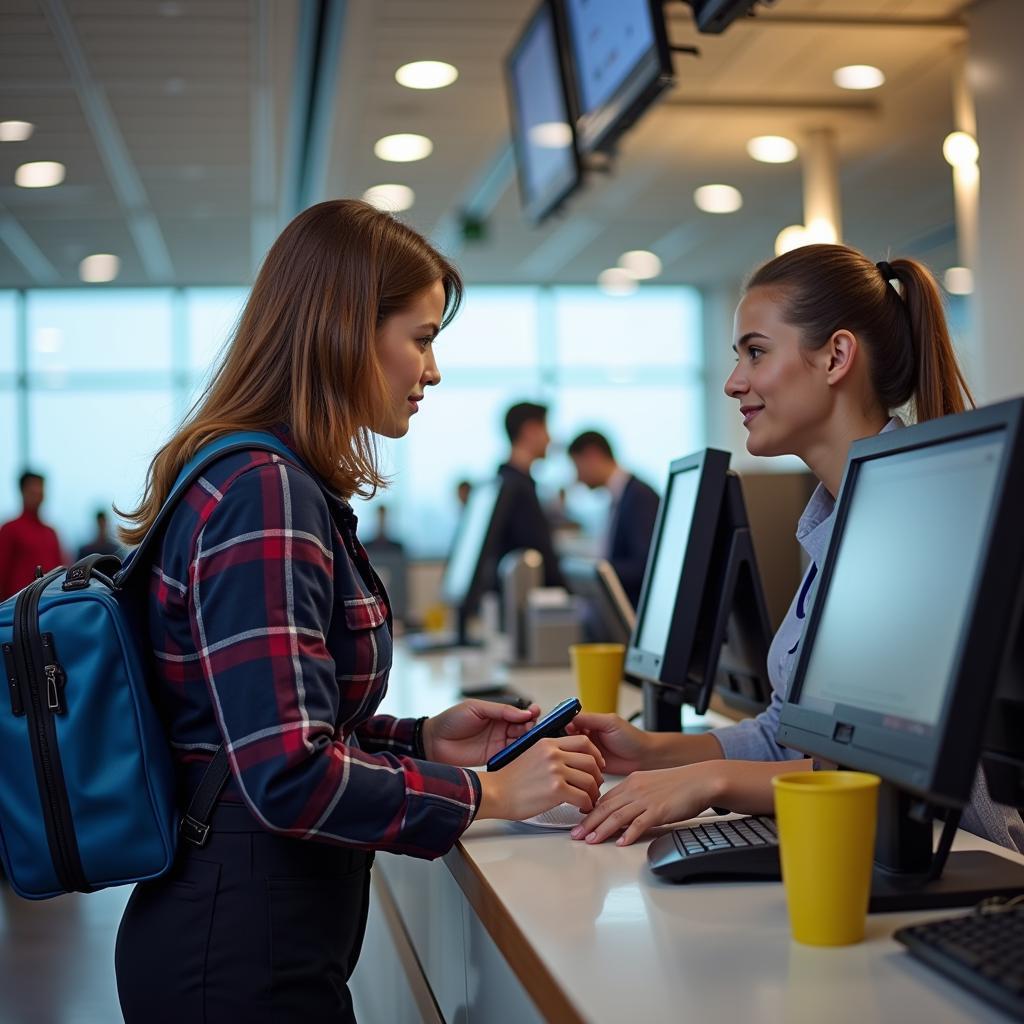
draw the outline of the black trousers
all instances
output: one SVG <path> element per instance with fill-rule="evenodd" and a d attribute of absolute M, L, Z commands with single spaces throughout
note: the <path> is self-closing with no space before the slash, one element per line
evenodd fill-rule
<path fill-rule="evenodd" d="M 224 804 L 215 811 L 209 840 L 203 849 L 181 841 L 174 867 L 165 877 L 137 885 L 126 907 L 118 933 L 115 958 L 119 997 L 126 1024 L 222 1024 L 286 1024 L 290 1022 L 355 1022 L 347 984 L 359 954 L 366 923 L 372 854 L 274 835 L 262 829 L 243 806 Z"/>

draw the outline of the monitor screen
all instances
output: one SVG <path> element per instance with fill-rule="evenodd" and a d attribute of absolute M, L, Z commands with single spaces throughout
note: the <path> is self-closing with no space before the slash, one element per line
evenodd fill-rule
<path fill-rule="evenodd" d="M 901 787 L 946 803 L 962 802 L 968 795 L 979 753 L 971 748 L 969 715 L 979 730 L 987 713 L 991 679 L 974 679 L 981 666 L 967 666 L 966 653 L 972 632 L 977 636 L 980 581 L 990 556 L 992 528 L 1003 476 L 1007 430 L 995 429 L 914 445 L 886 434 L 870 440 L 883 447 L 880 455 L 855 459 L 856 444 L 842 489 L 833 534 L 782 718 L 779 741 L 850 767 L 876 772 Z M 891 433 L 915 440 L 924 426 Z"/>
<path fill-rule="evenodd" d="M 954 671 L 985 536 L 1003 445 L 1002 435 L 983 435 L 957 445 L 914 450 L 864 464 L 847 506 L 847 520 L 806 667 L 801 704 L 831 714 L 856 710 L 887 726 L 923 734 L 933 731 L 940 719 Z M 941 514 L 921 514 L 926 509 L 941 510 Z"/>
<path fill-rule="evenodd" d="M 460 608 L 467 600 L 479 571 L 480 563 L 485 551 L 501 488 L 500 481 L 496 479 L 474 485 L 460 520 L 452 550 L 446 565 L 441 588 L 442 599 L 451 607 Z"/>
<path fill-rule="evenodd" d="M 703 715 L 715 690 L 725 702 L 748 714 L 757 714 L 770 700 L 771 686 L 766 667 L 771 631 L 739 478 L 728 470 L 729 453 L 708 448 L 671 464 L 665 500 L 661 503 L 634 628 L 626 658 L 626 669 L 644 683 L 644 728 L 662 730 L 680 728 L 680 706 L 685 702 Z"/>
<path fill-rule="evenodd" d="M 672 81 L 671 59 L 667 44 L 661 0 L 562 0 L 572 59 L 572 77 L 577 110 L 577 129 L 580 149 L 586 152 L 609 147 Z"/>
<path fill-rule="evenodd" d="M 671 476 L 663 523 L 651 560 L 650 576 L 643 599 L 643 611 L 637 646 L 647 652 L 663 652 L 667 642 L 675 608 L 676 599 L 701 477 L 699 464 Z"/>
<path fill-rule="evenodd" d="M 549 0 L 545 0 L 534 14 L 506 62 L 506 70 L 511 112 L 513 140 L 523 211 L 531 221 L 539 221 L 553 211 L 580 183 L 580 169 L 563 70 L 562 53 L 553 9 Z"/>

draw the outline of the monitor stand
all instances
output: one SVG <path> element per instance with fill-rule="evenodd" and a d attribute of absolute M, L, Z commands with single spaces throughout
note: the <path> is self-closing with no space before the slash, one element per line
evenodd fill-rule
<path fill-rule="evenodd" d="M 914 798 L 883 781 L 879 794 L 879 807 L 874 866 L 869 912 L 883 912 L 948 908 L 972 905 L 987 897 L 1014 895 L 1024 892 L 1024 865 L 985 851 L 961 851 L 945 854 L 941 844 L 938 852 L 933 852 L 933 826 L 929 817 L 915 814 Z"/>
<path fill-rule="evenodd" d="M 680 732 L 682 728 L 682 709 L 683 699 L 680 691 L 646 679 L 642 682 L 643 706 L 642 724 L 645 731 L 672 732 Z"/>

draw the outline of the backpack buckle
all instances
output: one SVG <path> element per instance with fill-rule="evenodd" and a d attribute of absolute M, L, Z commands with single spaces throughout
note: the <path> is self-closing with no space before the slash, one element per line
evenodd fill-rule
<path fill-rule="evenodd" d="M 200 848 L 205 845 L 210 831 L 210 825 L 198 821 L 187 814 L 182 818 L 179 830 L 182 838 Z"/>

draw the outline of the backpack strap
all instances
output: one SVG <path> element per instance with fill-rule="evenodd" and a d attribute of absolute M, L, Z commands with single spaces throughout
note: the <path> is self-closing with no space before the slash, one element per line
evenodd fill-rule
<path fill-rule="evenodd" d="M 114 585 L 119 588 L 124 587 L 138 565 L 146 565 L 150 551 L 156 543 L 181 497 L 209 466 L 227 454 L 252 449 L 270 451 L 301 467 L 320 484 L 319 479 L 291 449 L 272 433 L 261 431 L 240 431 L 228 434 L 203 446 L 181 470 L 150 529 L 113 578 Z M 211 827 L 210 822 L 214 808 L 231 774 L 229 758 L 222 743 L 217 749 L 190 801 L 178 829 L 183 839 L 199 847 L 206 843 Z"/>
<path fill-rule="evenodd" d="M 269 431 L 239 431 L 228 434 L 205 445 L 183 467 L 152 525 L 138 546 L 132 551 L 114 578 L 115 587 L 123 587 L 136 566 L 147 563 L 147 556 L 161 534 L 181 497 L 209 466 L 225 455 L 239 451 L 256 449 L 274 452 L 310 472 L 304 462 L 283 442 Z M 319 483 L 319 479 L 314 473 L 309 474 Z"/>
<path fill-rule="evenodd" d="M 199 847 L 204 847 L 211 828 L 210 821 L 215 806 L 223 789 L 230 777 L 230 765 L 225 746 L 221 744 L 207 767 L 180 823 L 179 831 L 183 839 Z"/>

